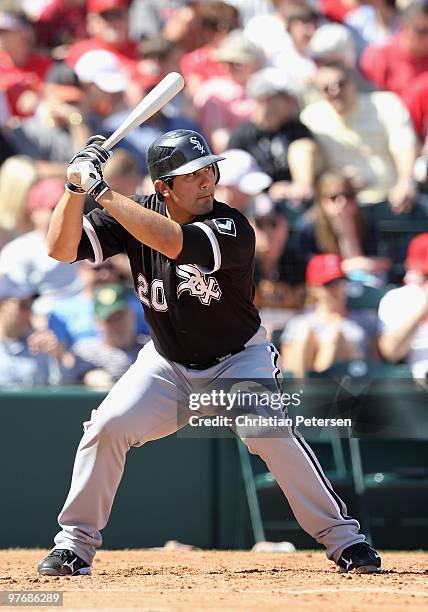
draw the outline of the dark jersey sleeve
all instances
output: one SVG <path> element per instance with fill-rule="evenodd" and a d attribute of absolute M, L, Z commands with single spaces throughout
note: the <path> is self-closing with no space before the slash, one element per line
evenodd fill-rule
<path fill-rule="evenodd" d="M 228 216 L 202 220 L 183 226 L 183 248 L 176 261 L 177 264 L 195 264 L 205 274 L 213 273 L 221 269 L 229 269 L 249 265 L 254 255 L 255 243 L 254 231 L 246 218 L 239 213 L 231 212 Z"/>
<path fill-rule="evenodd" d="M 126 230 L 104 209 L 96 208 L 83 217 L 83 229 L 76 260 L 87 259 L 95 263 L 100 263 L 106 259 L 125 250 L 125 238 Z"/>

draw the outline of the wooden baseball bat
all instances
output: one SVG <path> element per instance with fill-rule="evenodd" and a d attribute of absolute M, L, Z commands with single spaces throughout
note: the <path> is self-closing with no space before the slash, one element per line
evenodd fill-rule
<path fill-rule="evenodd" d="M 172 72 L 167 75 L 148 93 L 115 131 L 101 146 L 106 149 L 109 150 L 124 138 L 127 134 L 140 125 L 166 105 L 184 86 L 184 80 L 181 74 L 176 72 Z"/>

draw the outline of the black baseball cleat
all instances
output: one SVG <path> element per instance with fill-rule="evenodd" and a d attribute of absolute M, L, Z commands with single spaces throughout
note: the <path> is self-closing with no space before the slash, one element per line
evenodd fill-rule
<path fill-rule="evenodd" d="M 372 548 L 367 542 L 362 542 L 350 546 L 344 549 L 337 563 L 340 568 L 340 573 L 354 572 L 360 574 L 381 573 L 381 558 L 374 548 Z"/>
<path fill-rule="evenodd" d="M 67 549 L 54 549 L 51 553 L 40 562 L 37 569 L 39 575 L 54 576 L 66 576 L 89 575 L 91 574 L 91 567 L 82 559 L 72 551 Z"/>

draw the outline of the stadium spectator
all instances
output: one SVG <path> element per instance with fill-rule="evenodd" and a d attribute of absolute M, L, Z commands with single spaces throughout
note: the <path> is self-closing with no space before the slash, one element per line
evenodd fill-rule
<path fill-rule="evenodd" d="M 259 309 L 262 322 L 271 338 L 276 330 L 282 329 L 288 319 L 303 307 L 305 296 L 304 285 L 306 264 L 301 254 L 292 247 L 289 238 L 289 230 L 287 221 L 279 206 L 274 204 L 266 194 L 260 194 L 254 201 L 248 212 L 256 237 L 256 250 L 255 271 L 254 275 L 256 287 L 255 302 Z"/>
<path fill-rule="evenodd" d="M 124 67 L 130 71 L 134 69 L 138 58 L 137 51 L 137 44 L 129 39 L 129 0 L 88 0 L 87 7 L 87 18 L 86 25 L 89 38 L 76 42 L 68 48 L 65 59 L 70 67 L 74 68 L 81 56 L 89 51 L 102 50 L 112 53 Z"/>
<path fill-rule="evenodd" d="M 268 193 L 275 200 L 285 199 L 295 207 L 312 199 L 315 171 L 315 158 L 316 146 L 311 131 L 296 118 L 297 106 L 294 91 L 288 83 L 284 81 L 280 70 L 273 68 L 265 68 L 252 76 L 247 85 L 248 95 L 256 101 L 251 121 L 239 125 L 232 132 L 228 147 L 243 149 L 251 153 L 261 167 L 274 181 Z"/>
<path fill-rule="evenodd" d="M 340 256 L 336 254 L 318 254 L 309 261 L 306 272 L 306 282 L 314 302 L 313 310 L 294 316 L 287 324 L 281 337 L 281 351 L 286 370 L 292 372 L 295 377 L 304 377 L 309 371 L 323 372 L 335 363 L 353 360 L 377 359 L 377 319 L 365 310 L 347 311 L 347 301 L 346 280 Z"/>
<path fill-rule="evenodd" d="M 199 87 L 193 99 L 199 121 L 204 134 L 210 141 L 214 151 L 219 153 L 225 149 L 229 140 L 231 130 L 239 124 L 249 120 L 254 109 L 255 104 L 254 100 L 248 97 L 246 91 L 246 86 L 250 77 L 264 66 L 265 58 L 262 50 L 244 38 L 242 30 L 234 30 L 225 38 L 214 53 L 213 56 L 227 67 L 227 72 L 224 76 L 212 77 Z"/>
<path fill-rule="evenodd" d="M 354 73 L 343 66 L 339 64 L 319 67 L 316 77 L 316 83 L 322 99 L 306 107 L 301 114 L 300 119 L 315 135 L 320 147 L 323 169 L 345 172 L 358 188 L 358 200 L 363 204 L 376 204 L 387 200 L 395 214 L 407 213 L 415 203 L 416 196 L 413 178 L 413 168 L 418 149 L 416 137 L 408 111 L 397 97 L 389 92 L 374 92 L 364 93 L 358 92 Z"/>
<path fill-rule="evenodd" d="M 310 47 L 311 41 L 316 32 L 319 21 L 319 15 L 311 6 L 305 3 L 293 4 L 287 9 L 286 13 L 287 30 L 289 34 L 291 45 L 284 50 L 276 54 L 271 60 L 273 65 L 282 71 L 285 79 L 292 83 L 297 92 L 304 92 L 311 82 L 316 70 L 316 66 L 313 60 L 310 56 Z"/>
<path fill-rule="evenodd" d="M 358 63 L 359 56 L 355 37 L 349 28 L 339 23 L 323 23 L 316 30 L 309 44 L 309 55 L 317 66 L 335 64 L 340 64 L 355 71 L 355 75 L 358 91 L 373 91 L 375 86 L 364 78 L 359 70 Z M 316 90 L 313 86 L 306 94 L 303 99 L 303 106 L 320 98 L 316 94 Z M 312 86 L 315 79 L 315 74 L 312 80 Z"/>
<path fill-rule="evenodd" d="M 428 71 L 428 0 L 415 0 L 403 11 L 401 28 L 395 35 L 388 39 L 381 45 L 376 44 L 370 45 L 366 48 L 361 58 L 361 68 L 364 76 L 379 88 L 388 90 L 403 96 L 415 77 L 424 72 Z"/>
<path fill-rule="evenodd" d="M 428 233 L 422 233 L 413 238 L 409 245 L 407 254 L 406 265 L 407 270 L 403 285 L 388 292 L 382 299 L 379 305 L 379 316 L 381 327 L 381 333 L 379 345 L 382 355 L 388 360 L 394 362 L 404 360 L 410 365 L 414 378 L 426 379 L 428 374 Z"/>
<path fill-rule="evenodd" d="M 136 359 L 147 337 L 136 337 L 136 312 L 128 305 L 126 291 L 122 285 L 112 284 L 106 284 L 96 290 L 94 296 L 94 311 L 96 324 L 100 332 L 100 336 L 83 339 L 74 344 L 72 351 L 91 367 L 85 374 L 83 380 L 86 385 L 93 387 L 109 387 L 125 373 Z"/>
<path fill-rule="evenodd" d="M 77 273 L 77 265 L 64 264 L 48 256 L 46 244 L 46 236 L 52 212 L 63 192 L 64 186 L 64 179 L 54 178 L 48 178 L 37 182 L 29 191 L 28 200 L 28 205 L 30 216 L 34 229 L 16 238 L 4 246 L 0 254 L 0 274 L 7 274 L 21 291 L 25 291 L 29 294 L 37 294 L 40 307 L 43 298 L 45 305 L 60 297 L 71 296 L 79 290 L 81 285 Z"/>
<path fill-rule="evenodd" d="M 49 56 L 41 54 L 36 48 L 33 27 L 23 14 L 4 11 L 0 11 L 0 91 L 6 93 L 11 114 L 17 116 L 26 116 L 32 114 L 37 104 L 38 91 L 52 60 Z"/>
<path fill-rule="evenodd" d="M 183 56 L 180 63 L 180 70 L 185 79 L 187 88 L 192 98 L 201 84 L 211 77 L 218 76 L 223 76 L 227 74 L 226 66 L 215 57 L 215 52 L 228 33 L 239 26 L 239 14 L 236 8 L 219 0 L 214 0 L 200 5 L 197 11 L 199 27 L 199 35 L 202 41 L 201 46 Z"/>
<path fill-rule="evenodd" d="M 81 107 L 81 111 L 93 134 L 108 135 L 113 132 L 122 120 L 124 114 L 129 114 L 130 108 L 125 95 L 129 84 L 129 78 L 120 61 L 113 53 L 103 50 L 92 50 L 83 54 L 76 63 L 75 71 L 84 93 Z"/>
<path fill-rule="evenodd" d="M 52 331 L 45 329 L 34 329 L 33 324 L 32 306 L 34 297 L 29 286 L 16 285 L 8 276 L 1 276 L 0 281 L 0 388 L 18 388 L 60 384 L 73 382 L 77 378 L 79 364 L 72 354 L 65 350 Z"/>
<path fill-rule="evenodd" d="M 46 162 L 51 162 L 52 166 L 45 165 L 45 169 L 50 168 L 51 173 L 57 173 L 62 175 L 71 156 L 81 148 L 92 133 L 87 123 L 88 111 L 88 103 L 84 101 L 85 94 L 74 71 L 62 62 L 57 62 L 48 70 L 40 95 L 40 100 L 34 115 L 14 123 L 10 130 L 10 138 L 18 154 L 28 156 L 35 160 L 42 160 Z"/>
<path fill-rule="evenodd" d="M 238 149 L 230 149 L 222 152 L 222 156 L 225 158 L 222 163 L 220 178 L 216 188 L 216 197 L 219 201 L 226 202 L 231 206 L 246 214 L 249 207 L 253 200 L 270 186 L 272 182 L 271 177 L 260 169 L 258 164 L 252 155 L 246 151 Z"/>
<path fill-rule="evenodd" d="M 86 24 L 86 10 L 87 0 L 48 0 L 40 10 L 29 16 L 33 24 L 36 36 L 37 43 L 42 47 L 51 48 L 63 45 L 68 45 L 78 40 L 81 40 L 87 37 Z"/>
<path fill-rule="evenodd" d="M 334 253 L 341 256 L 343 269 L 350 280 L 357 280 L 376 285 L 383 284 L 386 279 L 386 273 L 390 266 L 389 260 L 378 256 L 379 236 L 376 220 L 371 213 L 371 207 L 359 208 L 356 199 L 356 192 L 351 180 L 341 172 L 324 172 L 317 181 L 316 194 L 313 208 L 307 212 L 299 228 L 299 251 L 309 257 L 318 253 Z"/>
<path fill-rule="evenodd" d="M 400 21 L 398 9 L 396 5 L 396 0 L 369 0 L 367 1 L 360 1 L 356 7 L 345 16 L 344 23 L 351 28 L 357 37 L 359 51 L 362 52 L 368 44 L 381 44 L 384 42 L 399 29 Z"/>

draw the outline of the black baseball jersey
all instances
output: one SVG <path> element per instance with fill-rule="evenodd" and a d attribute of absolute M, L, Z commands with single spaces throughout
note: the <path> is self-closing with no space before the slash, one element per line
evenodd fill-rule
<path fill-rule="evenodd" d="M 254 268 L 255 234 L 246 217 L 226 204 L 214 200 L 213 212 L 195 218 L 192 222 L 183 225 L 183 248 L 177 259 L 173 260 L 137 240 L 105 210 L 95 209 L 85 216 L 77 260 L 87 259 L 97 262 L 124 251 L 129 257 L 136 291 L 144 308 L 146 319 L 151 328 L 153 341 L 158 352 L 168 359 L 184 364 L 203 365 L 239 349 L 254 335 L 260 324 L 258 312 L 253 304 L 254 290 L 253 274 Z M 145 207 L 166 216 L 166 204 L 154 194 L 146 197 L 132 196 L 133 200 Z"/>

